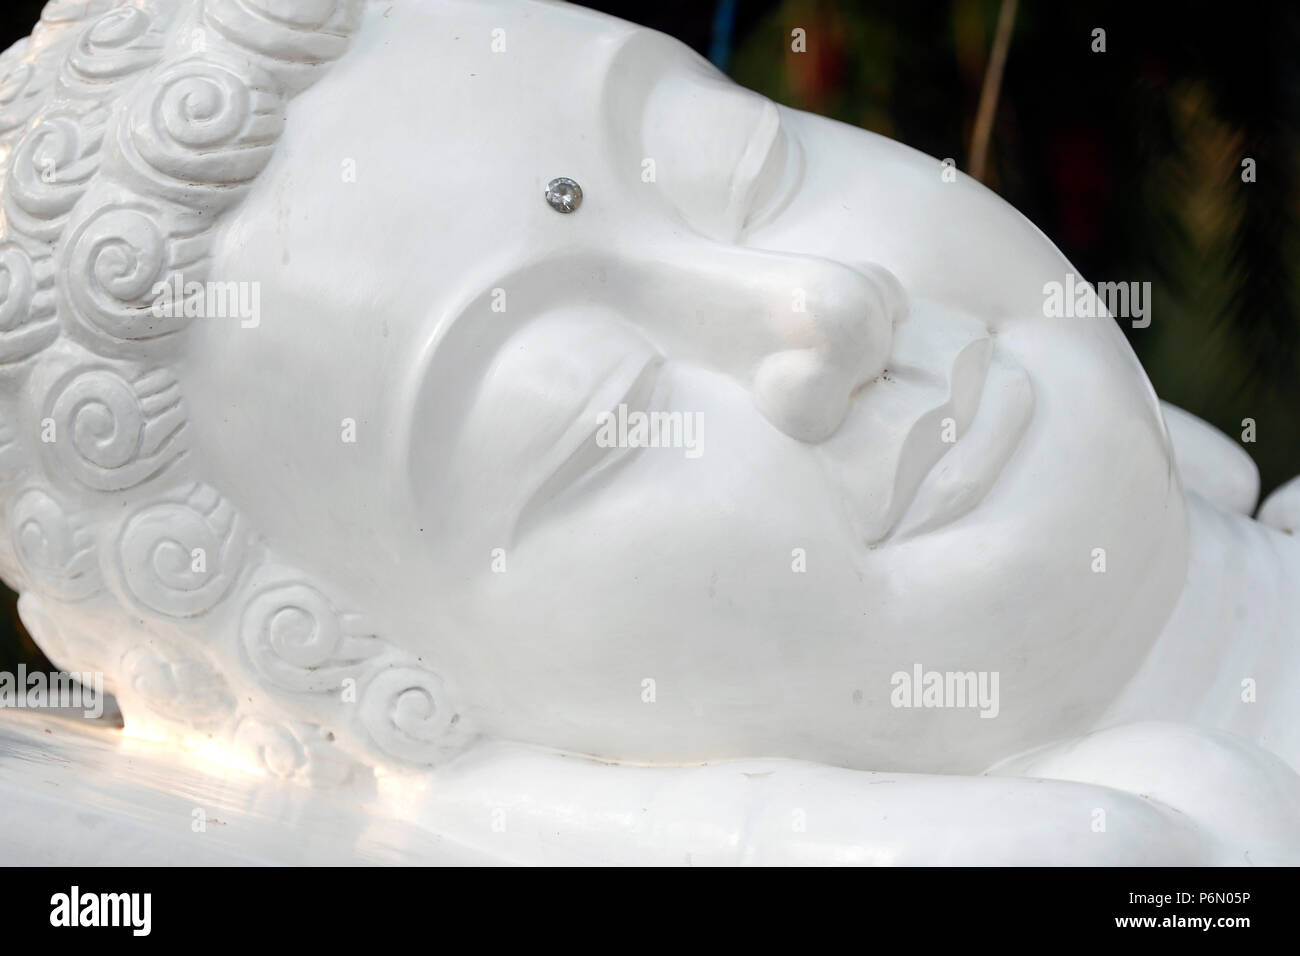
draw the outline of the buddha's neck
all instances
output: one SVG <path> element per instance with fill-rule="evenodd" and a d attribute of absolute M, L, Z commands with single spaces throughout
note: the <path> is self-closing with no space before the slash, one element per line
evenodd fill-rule
<path fill-rule="evenodd" d="M 1140 720 L 1177 720 L 1208 728 L 1220 728 L 1253 740 L 1300 769 L 1300 540 L 1240 516 L 1220 511 L 1189 494 L 1189 570 L 1183 593 L 1145 664 L 1104 717 L 1104 725 Z"/>

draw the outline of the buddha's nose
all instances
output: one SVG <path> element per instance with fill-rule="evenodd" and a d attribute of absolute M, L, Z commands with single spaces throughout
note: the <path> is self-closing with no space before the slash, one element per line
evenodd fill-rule
<path fill-rule="evenodd" d="M 854 392 L 883 373 L 890 352 L 893 326 L 905 314 L 905 296 L 895 277 L 881 266 L 870 265 L 854 268 L 827 261 L 807 270 L 808 285 L 791 298 L 793 307 L 778 335 L 780 347 L 761 359 L 754 373 L 753 388 L 757 406 L 772 423 L 791 436 L 810 443 L 827 439 L 844 421 Z"/>
<path fill-rule="evenodd" d="M 653 295 L 669 297 L 669 323 L 684 334 L 686 352 L 734 375 L 751 388 L 757 407 L 779 430 L 806 443 L 823 441 L 841 426 L 855 391 L 883 373 L 891 348 L 893 325 L 906 314 L 906 299 L 900 283 L 887 269 L 875 264 L 852 266 L 829 259 L 718 244 L 700 252 L 685 262 L 674 262 Z"/>

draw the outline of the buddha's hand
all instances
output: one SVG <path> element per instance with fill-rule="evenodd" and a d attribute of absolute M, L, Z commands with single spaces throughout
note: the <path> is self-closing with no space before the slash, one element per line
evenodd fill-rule
<path fill-rule="evenodd" d="M 445 769 L 419 817 L 451 827 L 457 837 L 520 862 L 834 864 L 1101 864 L 1105 865 L 1275 863 L 1300 861 L 1300 778 L 1270 754 L 1223 735 L 1170 725 L 1133 725 L 1037 751 L 982 776 L 872 773 L 786 760 L 746 760 L 689 768 L 642 768 L 612 765 L 503 745 L 486 748 Z"/>

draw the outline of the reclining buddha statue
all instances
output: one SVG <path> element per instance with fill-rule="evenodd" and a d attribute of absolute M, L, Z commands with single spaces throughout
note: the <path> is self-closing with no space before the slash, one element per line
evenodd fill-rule
<path fill-rule="evenodd" d="M 1300 486 L 1282 486 L 1255 515 L 1259 476 L 1239 444 L 1157 399 L 1115 319 L 1102 308 L 1046 315 L 1043 289 L 1073 272 L 1054 245 L 993 192 L 936 160 L 877 135 L 779 105 L 737 86 L 676 40 L 586 9 L 537 0 L 53 0 L 29 36 L 0 57 L 0 576 L 18 593 L 23 624 L 58 668 L 100 674 L 123 712 L 123 731 L 100 730 L 110 755 L 129 751 L 312 802 L 339 798 L 488 858 L 509 862 L 776 863 L 1300 863 Z M 25 824 L 8 813 L 0 846 Z"/>

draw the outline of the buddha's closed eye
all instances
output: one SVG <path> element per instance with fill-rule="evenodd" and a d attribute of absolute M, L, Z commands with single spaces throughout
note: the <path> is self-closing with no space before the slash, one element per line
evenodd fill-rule
<path fill-rule="evenodd" d="M 626 133 L 630 149 L 638 155 L 626 159 L 626 168 L 639 169 L 643 183 L 653 183 L 655 196 L 665 200 L 693 230 L 715 240 L 738 241 L 747 229 L 771 219 L 793 197 L 802 172 L 802 157 L 797 141 L 783 129 L 778 109 L 771 101 L 738 86 L 689 53 L 673 45 L 661 50 L 653 38 L 640 38 L 619 54 L 618 73 L 637 73 L 645 99 L 633 110 L 619 109 L 611 122 L 624 126 L 634 116 L 640 128 Z"/>
<path fill-rule="evenodd" d="M 602 423 L 633 411 L 650 411 L 664 358 L 646 338 L 608 308 L 571 302 L 526 319 L 511 331 L 503 318 L 494 327 L 464 320 L 442 342 L 419 397 L 411 437 L 412 479 L 418 497 L 434 502 L 443 496 L 437 485 L 449 458 L 473 467 L 474 488 L 461 489 L 488 510 L 509 513 L 516 532 L 551 504 L 579 489 L 588 494 L 639 451 L 629 442 L 602 440 Z"/>
<path fill-rule="evenodd" d="M 577 492 L 611 476 L 617 467 L 625 463 L 645 445 L 620 440 L 616 430 L 609 425 L 625 419 L 629 412 L 647 413 L 652 410 L 655 389 L 664 360 L 656 355 L 647 356 L 634 352 L 596 387 L 589 402 L 556 446 L 556 458 L 569 452 L 542 482 L 521 510 L 516 527 L 516 536 L 522 533 L 527 523 L 550 502 L 569 492 Z"/>

